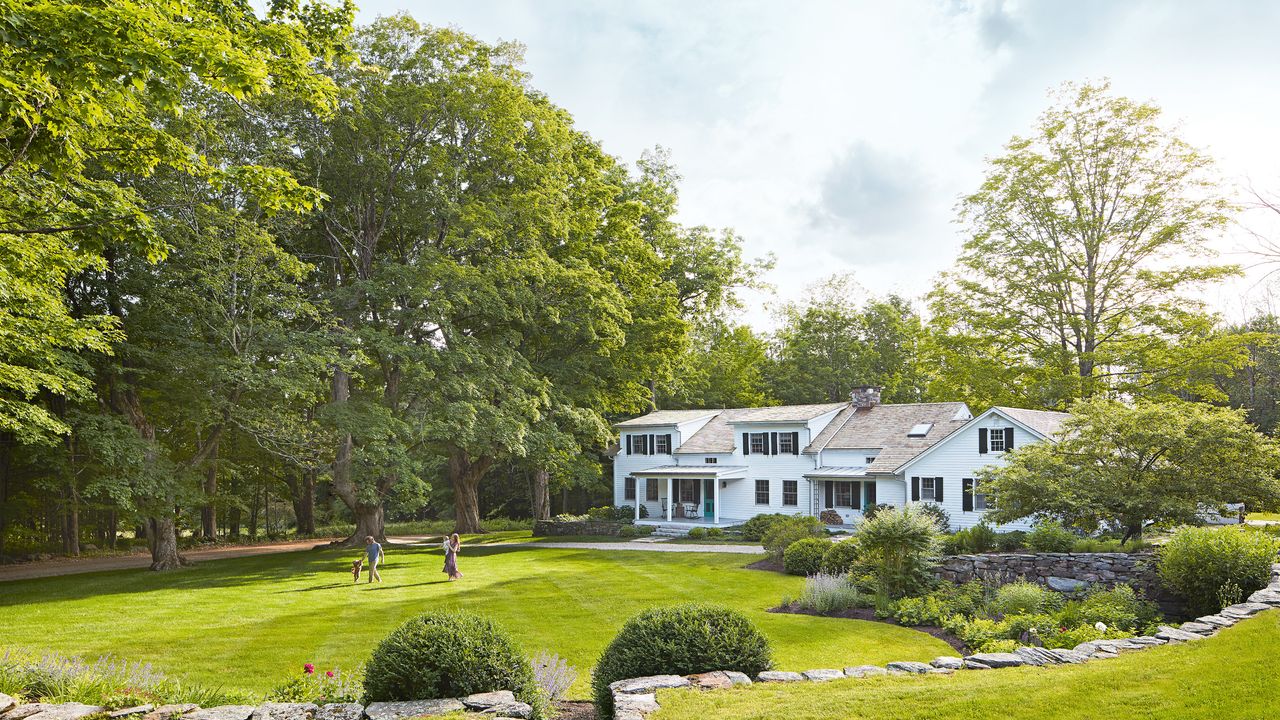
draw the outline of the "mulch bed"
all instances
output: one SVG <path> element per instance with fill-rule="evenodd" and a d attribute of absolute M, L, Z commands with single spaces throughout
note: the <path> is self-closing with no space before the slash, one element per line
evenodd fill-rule
<path fill-rule="evenodd" d="M 768 612 L 864 620 L 906 627 L 926 633 L 947 643 L 962 655 L 967 653 L 965 644 L 957 637 L 943 628 L 935 626 L 925 626 L 903 625 L 892 618 L 880 618 L 876 616 L 873 608 L 852 608 L 831 614 L 824 614 L 792 604 L 787 606 L 779 606 L 768 610 Z"/>
<path fill-rule="evenodd" d="M 749 569 L 785 573 L 783 562 L 767 558 L 750 564 L 745 567 Z"/>

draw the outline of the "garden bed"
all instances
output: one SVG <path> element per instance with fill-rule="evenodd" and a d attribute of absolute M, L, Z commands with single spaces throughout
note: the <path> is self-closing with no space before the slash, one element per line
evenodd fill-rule
<path fill-rule="evenodd" d="M 892 618 L 883 618 L 876 615 L 874 608 L 855 607 L 828 613 L 821 613 L 815 610 L 805 608 L 796 603 L 769 608 L 768 612 L 848 619 L 862 620 L 876 622 L 903 627 L 926 633 L 946 643 L 959 652 L 965 653 L 968 649 L 960 639 L 952 633 L 941 627 L 929 625 L 916 626 L 903 624 Z"/>

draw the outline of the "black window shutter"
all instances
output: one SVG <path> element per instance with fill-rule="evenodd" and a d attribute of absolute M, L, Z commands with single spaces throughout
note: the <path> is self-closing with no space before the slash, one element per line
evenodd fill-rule
<path fill-rule="evenodd" d="M 912 477 L 911 482 L 911 497 L 912 501 L 919 501 L 920 497 L 920 477 Z"/>
<path fill-rule="evenodd" d="M 1006 452 L 1013 449 L 1014 432 L 1014 428 L 1010 427 L 1004 429 L 1005 437 L 1005 450 Z"/>
<path fill-rule="evenodd" d="M 978 432 L 979 433 L 978 450 L 979 454 L 987 454 L 988 450 L 988 430 L 985 428 L 980 428 Z"/>
<path fill-rule="evenodd" d="M 869 481 L 864 483 L 866 490 L 866 505 L 869 506 L 875 505 L 877 501 L 876 492 L 877 483 L 874 481 Z"/>
<path fill-rule="evenodd" d="M 750 455 L 750 443 L 749 434 L 744 432 L 742 435 L 742 443 L 743 447 L 742 449 L 743 455 Z"/>
<path fill-rule="evenodd" d="M 944 478 L 938 476 L 935 480 L 935 501 L 941 503 L 943 500 L 943 494 Z"/>
<path fill-rule="evenodd" d="M 629 434 L 625 438 L 626 452 L 627 456 L 632 454 L 632 439 L 634 435 Z"/>
<path fill-rule="evenodd" d="M 651 434 L 648 437 L 648 454 L 652 455 L 655 454 L 655 436 Z"/>
<path fill-rule="evenodd" d="M 667 450 L 668 454 L 673 452 L 672 441 L 672 434 L 667 433 L 669 434 L 665 434 L 665 438 Z"/>
<path fill-rule="evenodd" d="M 791 432 L 792 438 L 792 455 L 798 455 L 799 453 L 798 438 L 799 434 L 797 430 L 797 432 Z"/>
<path fill-rule="evenodd" d="M 863 482 L 853 482 L 854 490 L 852 493 L 852 505 L 854 509 L 862 510 L 862 490 Z"/>
<path fill-rule="evenodd" d="M 973 495 L 974 480 L 970 478 L 965 478 L 962 482 L 962 510 L 966 512 L 973 511 L 974 502 Z"/>
<path fill-rule="evenodd" d="M 770 435 L 770 455 L 776 455 L 778 451 L 778 432 L 771 432 Z"/>
<path fill-rule="evenodd" d="M 825 488 L 825 508 L 834 508 L 834 483 L 830 481 L 824 482 Z"/>

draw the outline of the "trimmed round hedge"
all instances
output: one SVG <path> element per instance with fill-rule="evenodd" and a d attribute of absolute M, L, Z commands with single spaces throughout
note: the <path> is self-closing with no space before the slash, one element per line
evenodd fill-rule
<path fill-rule="evenodd" d="M 613 707 L 609 685 L 619 680 L 662 674 L 684 675 L 717 670 L 735 670 L 754 676 L 772 666 L 771 649 L 768 641 L 745 615 L 737 611 L 717 606 L 690 603 L 644 611 L 627 621 L 604 651 L 594 669 L 592 683 L 596 706 L 602 717 L 612 717 Z"/>
<path fill-rule="evenodd" d="M 848 574 L 858 561 L 858 549 L 856 539 L 849 539 L 832 543 L 827 548 L 822 559 L 820 567 L 821 571 L 829 574 L 842 575 Z"/>
<path fill-rule="evenodd" d="M 366 668 L 364 684 L 365 701 L 398 701 L 461 697 L 475 693 L 510 689 L 516 697 L 534 708 L 534 718 L 544 718 L 546 703 L 539 689 L 530 663 L 508 632 L 488 619 L 468 612 L 429 612 L 411 619 L 392 632 L 375 648 Z"/>
<path fill-rule="evenodd" d="M 785 549 L 783 556 L 784 569 L 789 574 L 805 576 L 814 575 L 820 571 L 825 554 L 832 546 L 831 542 L 822 538 L 804 538 L 793 543 Z"/>

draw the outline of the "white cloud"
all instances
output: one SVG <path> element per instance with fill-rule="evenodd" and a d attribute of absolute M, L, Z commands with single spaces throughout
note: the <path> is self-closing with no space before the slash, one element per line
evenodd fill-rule
<path fill-rule="evenodd" d="M 578 124 L 614 154 L 632 161 L 648 146 L 670 147 L 683 176 L 681 216 L 688 223 L 735 227 L 753 255 L 774 251 L 780 260 L 770 279 L 783 297 L 793 297 L 822 274 L 852 271 L 871 292 L 920 293 L 953 259 L 961 241 L 952 220 L 956 198 L 981 182 L 984 157 L 997 154 L 1012 134 L 1027 132 L 1046 102 L 1046 91 L 1064 81 L 1111 77 L 1116 91 L 1162 104 L 1171 120 L 1181 120 L 1185 137 L 1218 157 L 1226 179 L 1280 190 L 1280 94 L 1274 91 L 1280 60 L 1273 41 L 1280 27 L 1280 4 L 1265 2 L 1042 2 L 941 0 L 937 2 L 678 2 L 674 0 L 622 3 L 558 0 L 450 2 L 365 1 L 360 19 L 407 9 L 424 22 L 460 27 L 486 40 L 513 39 L 524 42 L 534 84 L 573 113 Z M 1220 290 L 1214 300 L 1228 310 L 1247 283 Z M 1250 242 L 1240 234 L 1222 241 L 1226 250 Z M 752 311 L 749 319 L 766 325 L 766 313 Z"/>

